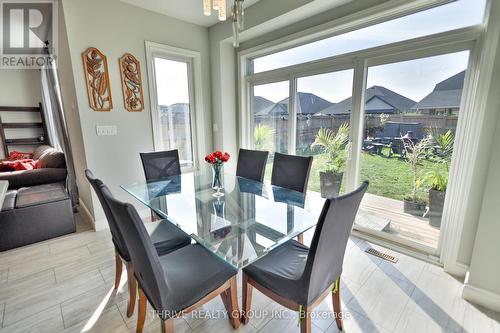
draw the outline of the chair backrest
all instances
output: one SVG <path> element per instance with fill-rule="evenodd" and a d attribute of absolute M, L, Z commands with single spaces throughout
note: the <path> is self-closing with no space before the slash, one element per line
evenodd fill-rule
<path fill-rule="evenodd" d="M 272 172 L 271 184 L 304 193 L 306 193 L 310 170 L 312 165 L 313 158 L 275 153 Z"/>
<path fill-rule="evenodd" d="M 313 237 L 303 276 L 308 286 L 308 301 L 312 302 L 328 288 L 332 285 L 342 272 L 342 268 L 344 256 L 347 244 L 360 203 L 369 185 L 366 180 L 357 190 L 339 197 L 326 200 Z"/>
<path fill-rule="evenodd" d="M 126 261 L 130 261 L 130 256 L 124 240 L 122 235 L 107 203 L 104 199 L 100 186 L 104 184 L 100 179 L 96 178 L 92 172 L 88 168 L 85 172 L 86 177 L 94 190 L 104 211 L 109 226 L 113 241 L 121 257 Z"/>
<path fill-rule="evenodd" d="M 100 186 L 104 198 L 109 206 L 123 236 L 126 244 L 129 250 L 134 268 L 134 273 L 136 278 L 154 309 L 160 311 L 164 309 L 164 305 L 167 304 L 166 297 L 168 290 L 164 276 L 164 272 L 161 266 L 157 252 L 135 208 L 130 204 L 122 202 L 114 198 L 109 190 L 104 184 Z"/>
<path fill-rule="evenodd" d="M 240 149 L 239 152 L 237 166 L 236 175 L 242 177 L 260 182 L 262 182 L 264 178 L 266 164 L 268 158 L 269 152 L 265 151 L 249 150 L 244 149 Z"/>
<path fill-rule="evenodd" d="M 146 181 L 153 181 L 181 174 L 180 162 L 179 157 L 178 150 L 172 150 L 168 151 L 164 151 L 147 153 L 140 153 L 141 158 L 144 170 Z"/>

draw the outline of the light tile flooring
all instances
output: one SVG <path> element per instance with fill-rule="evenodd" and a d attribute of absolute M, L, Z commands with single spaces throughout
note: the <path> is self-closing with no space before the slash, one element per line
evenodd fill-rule
<path fill-rule="evenodd" d="M 127 294 L 124 274 L 121 287 L 117 292 L 113 290 L 114 266 L 113 249 L 108 231 L 95 232 L 87 231 L 6 252 L 0 254 L 0 333 L 29 332 L 135 332 L 136 318 L 126 318 Z M 351 238 L 346 252 L 341 290 L 343 307 L 348 319 L 344 320 L 346 332 L 473 332 L 481 333 L 500 332 L 500 315 L 474 306 L 461 299 L 461 283 L 437 267 L 394 252 L 399 258 L 398 263 L 393 264 L 367 254 L 363 251 L 370 244 L 357 238 Z M 239 332 L 299 332 L 296 314 L 281 307 L 254 290 L 253 310 L 257 310 L 249 324 L 240 327 Z M 216 318 L 224 307 L 219 297 L 204 306 L 205 312 L 198 312 L 193 316 L 175 319 L 175 331 L 179 333 L 188 332 L 233 332 L 227 319 Z M 317 309 L 318 317 L 313 319 L 312 332 L 338 332 L 333 319 L 327 315 L 331 312 L 331 299 L 327 298 Z M 151 317 L 146 321 L 145 332 L 159 332 L 159 321 Z"/>

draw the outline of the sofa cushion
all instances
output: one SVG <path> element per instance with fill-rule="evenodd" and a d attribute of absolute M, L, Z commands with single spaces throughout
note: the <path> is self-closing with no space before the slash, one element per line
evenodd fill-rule
<path fill-rule="evenodd" d="M 41 159 L 40 158 L 45 152 L 49 150 L 54 149 L 53 147 L 46 145 L 39 145 L 34 151 L 31 158 L 35 160 Z"/>
<path fill-rule="evenodd" d="M 64 153 L 58 151 L 52 148 L 47 150 L 42 154 L 38 160 L 37 168 L 66 168 Z"/>
<path fill-rule="evenodd" d="M 39 169 L 19 171 L 7 172 L 0 173 L 0 180 L 5 180 L 9 181 L 9 189 L 16 189 L 22 187 L 33 186 L 42 184 L 46 184 L 56 182 L 62 182 L 66 181 L 67 173 L 66 169 L 56 168 L 47 168 L 43 169 Z"/>
<path fill-rule="evenodd" d="M 1 211 L 5 211 L 14 209 L 15 205 L 15 201 L 17 193 L 17 190 L 8 190 L 5 195 L 3 204 L 1 210 Z"/>
<path fill-rule="evenodd" d="M 32 206 L 47 203 L 64 200 L 68 198 L 68 195 L 63 184 L 59 183 L 51 183 L 53 184 L 48 184 L 36 186 L 21 188 L 17 191 L 17 195 L 15 207 L 20 208 Z"/>

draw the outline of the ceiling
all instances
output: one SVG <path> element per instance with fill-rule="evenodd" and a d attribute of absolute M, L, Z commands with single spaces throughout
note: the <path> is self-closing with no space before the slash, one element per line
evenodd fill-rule
<path fill-rule="evenodd" d="M 203 11 L 202 0 L 124 0 L 120 0 L 123 2 L 172 17 L 203 26 L 208 27 L 217 23 L 218 21 L 215 10 L 211 16 L 204 16 Z M 244 3 L 245 7 L 249 7 L 260 0 L 245 0 Z M 230 7 L 233 5 L 233 0 L 227 0 L 228 9 L 227 11 L 229 20 Z"/>

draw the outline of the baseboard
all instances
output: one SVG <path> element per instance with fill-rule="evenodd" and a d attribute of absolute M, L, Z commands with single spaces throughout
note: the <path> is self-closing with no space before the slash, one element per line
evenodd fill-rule
<path fill-rule="evenodd" d="M 79 202 L 79 206 L 81 215 L 85 221 L 86 222 L 93 226 L 94 231 L 95 229 L 95 223 L 94 219 L 92 215 L 86 206 L 80 198 Z"/>
<path fill-rule="evenodd" d="M 445 265 L 444 267 L 444 271 L 454 276 L 458 277 L 465 278 L 469 269 L 469 266 L 463 263 L 457 262 L 456 262 L 452 265 Z"/>
<path fill-rule="evenodd" d="M 462 293 L 462 297 L 466 300 L 476 304 L 480 305 L 497 312 L 500 312 L 500 295 L 473 285 L 469 284 L 469 273 L 467 273 Z"/>

